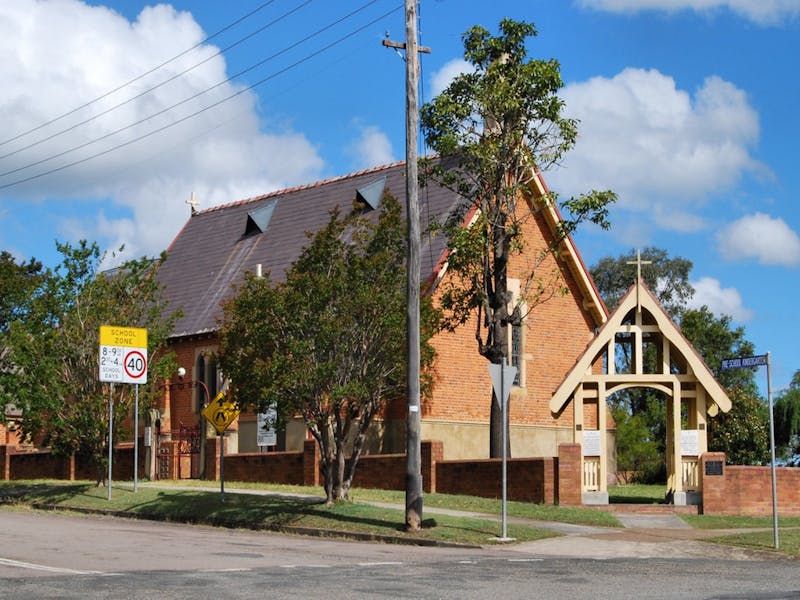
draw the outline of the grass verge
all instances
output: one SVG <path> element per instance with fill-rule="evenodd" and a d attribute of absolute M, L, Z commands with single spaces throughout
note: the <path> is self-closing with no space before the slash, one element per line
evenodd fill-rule
<path fill-rule="evenodd" d="M 223 503 L 220 492 L 197 490 L 175 490 L 142 485 L 135 494 L 130 483 L 114 485 L 111 502 L 107 498 L 108 490 L 87 482 L 0 482 L 0 496 L 28 506 L 43 505 L 69 509 L 112 511 L 147 519 L 204 524 L 228 527 L 294 531 L 319 530 L 335 535 L 353 534 L 381 539 L 384 535 L 399 541 L 404 539 L 479 545 L 490 544 L 501 532 L 501 523 L 484 519 L 438 515 L 426 519 L 421 532 L 412 534 L 404 532 L 404 510 L 378 507 L 357 501 L 328 507 L 318 498 L 226 493 Z M 507 535 L 520 541 L 529 541 L 559 535 L 553 532 L 529 526 L 508 523 Z"/>
<path fill-rule="evenodd" d="M 752 549 L 765 550 L 771 551 L 775 550 L 773 532 L 771 529 L 766 531 L 753 532 L 749 533 L 740 533 L 710 538 L 706 540 L 713 542 L 744 547 Z M 780 552 L 796 557 L 800 557 L 800 530 L 795 529 L 787 530 L 779 530 L 779 548 Z"/>
<path fill-rule="evenodd" d="M 537 520 L 596 526 L 621 527 L 621 523 L 612 514 L 588 508 L 559 506 L 510 501 L 506 503 L 508 516 Z M 424 494 L 424 508 L 437 508 L 484 514 L 500 515 L 502 508 L 501 500 L 480 497 L 442 494 Z M 352 488 L 350 494 L 351 499 L 357 503 L 382 503 L 405 506 L 405 493 L 401 491 L 360 488 Z M 226 484 L 226 488 L 265 490 L 287 494 L 322 494 L 322 489 L 297 486 L 237 482 L 233 484 Z M 214 482 L 197 480 L 185 480 L 178 482 L 162 482 L 165 486 L 173 485 L 210 488 L 220 485 Z M 162 483 L 147 484 L 156 486 Z"/>

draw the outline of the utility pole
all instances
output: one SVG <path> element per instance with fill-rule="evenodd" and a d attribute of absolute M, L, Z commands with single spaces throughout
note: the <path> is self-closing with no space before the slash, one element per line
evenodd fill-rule
<path fill-rule="evenodd" d="M 382 45 L 394 48 L 405 48 L 406 76 L 406 187 L 408 234 L 407 280 L 407 439 L 406 494 L 406 528 L 410 531 L 419 531 L 422 521 L 423 499 L 421 468 L 420 419 L 420 215 L 418 193 L 417 137 L 419 117 L 418 92 L 419 66 L 418 51 L 431 52 L 426 48 L 419 48 L 417 41 L 417 0 L 405 0 L 406 44 L 384 40 Z"/>

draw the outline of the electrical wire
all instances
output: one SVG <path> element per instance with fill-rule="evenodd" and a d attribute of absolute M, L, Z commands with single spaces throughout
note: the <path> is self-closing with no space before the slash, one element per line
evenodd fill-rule
<path fill-rule="evenodd" d="M 264 59 L 215 84 L 180 101 L 153 113 L 125 126 L 93 139 L 31 163 L 9 170 L 0 173 L 0 177 L 5 177 L 46 163 L 114 136 L 154 118 L 162 115 L 232 81 L 237 78 L 255 69 L 323 33 L 364 10 L 380 0 L 371 0 L 340 18 Z M 220 101 L 211 105 L 211 108 L 239 95 L 241 92 L 227 97 Z M 205 109 L 188 115 L 191 117 L 203 113 Z M 185 118 L 176 121 L 176 123 L 184 122 Z M 244 89 L 246 91 L 252 88 L 252 86 Z M 278 71 L 279 75 L 284 71 Z M 6 186 L 0 186 L 1 190 Z"/>
<path fill-rule="evenodd" d="M 0 147 L 5 145 L 41 129 L 94 104 L 151 74 L 169 64 L 204 45 L 214 38 L 249 18 L 269 5 L 275 2 L 275 0 L 268 0 L 246 14 L 212 34 L 208 36 L 193 46 L 154 67 L 132 79 L 75 108 L 74 108 L 31 129 L 22 132 L 10 138 L 0 142 Z"/>
<path fill-rule="evenodd" d="M 7 158 L 51 140 L 76 129 L 118 109 L 179 78 L 193 70 L 230 50 L 298 11 L 305 6 L 309 4 L 314 0 L 305 0 L 301 4 L 277 18 L 198 63 L 127 99 L 82 121 L 6 154 L 0 156 L 0 160 Z M 4 176 L 17 171 L 2 172 L 0 176 Z M 23 170 L 40 163 L 34 163 L 19 170 Z M 230 78 L 235 78 L 243 73 L 238 73 Z M 216 85 L 221 85 L 227 82 L 226 80 Z"/>
<path fill-rule="evenodd" d="M 403 8 L 402 4 L 390 10 L 353 31 L 339 38 L 316 51 L 311 53 L 289 65 L 250 85 L 212 104 L 152 131 L 82 159 L 18 180 L 5 184 L 0 185 L 0 190 L 5 189 L 43 177 L 84 163 L 130 145 L 173 127 L 226 102 L 265 83 L 270 80 L 306 62 L 348 39 Z"/>

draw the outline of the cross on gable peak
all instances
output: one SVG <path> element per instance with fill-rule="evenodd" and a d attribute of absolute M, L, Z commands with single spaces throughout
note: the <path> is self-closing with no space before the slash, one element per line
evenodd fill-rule
<path fill-rule="evenodd" d="M 641 255 L 641 251 L 637 248 L 636 261 L 627 261 L 626 265 L 627 264 L 632 265 L 637 265 L 637 272 L 636 281 L 637 285 L 642 281 L 641 270 L 642 265 L 648 265 L 653 263 L 649 260 L 642 260 Z"/>
<path fill-rule="evenodd" d="M 640 291 L 642 280 L 641 272 L 641 268 L 643 264 L 652 264 L 652 261 L 643 261 L 641 257 L 641 251 L 637 249 L 636 261 L 627 261 L 627 264 L 637 264 L 636 292 L 637 306 L 637 313 L 641 313 L 641 300 Z"/>

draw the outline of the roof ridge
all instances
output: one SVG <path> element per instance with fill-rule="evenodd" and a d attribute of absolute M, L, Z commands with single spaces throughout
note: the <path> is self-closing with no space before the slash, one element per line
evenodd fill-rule
<path fill-rule="evenodd" d="M 401 160 L 374 167 L 349 173 L 344 175 L 336 176 L 310 183 L 298 185 L 273 191 L 260 195 L 210 207 L 196 212 L 195 215 L 199 215 L 259 201 L 286 194 L 322 186 L 341 181 L 361 176 L 386 170 L 405 164 L 405 161 Z"/>

